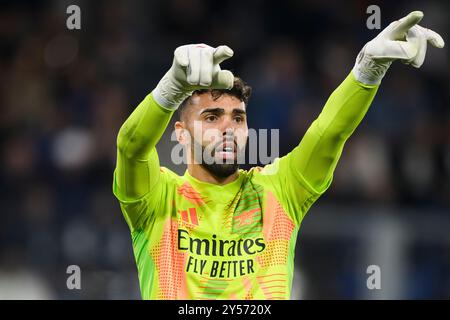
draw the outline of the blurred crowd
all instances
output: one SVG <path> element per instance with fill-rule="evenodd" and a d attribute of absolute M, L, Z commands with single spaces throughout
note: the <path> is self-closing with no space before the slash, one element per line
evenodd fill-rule
<path fill-rule="evenodd" d="M 280 155 L 285 154 L 297 145 L 310 124 L 317 117 L 330 94 L 348 74 L 360 49 L 380 31 L 366 28 L 368 0 L 338 2 L 319 0 L 264 2 L 254 0 L 246 1 L 167 0 L 153 1 L 36 1 L 2 2 L 0 9 L 0 212 L 0 297 L 79 298 L 140 298 L 129 233 L 111 189 L 115 161 L 117 132 L 129 113 L 153 88 L 171 64 L 173 51 L 177 46 L 188 43 L 227 44 L 234 50 L 236 56 L 223 64 L 251 85 L 254 92 L 248 108 L 249 126 L 253 128 L 280 129 Z M 356 205 L 381 206 L 402 210 L 413 207 L 419 216 L 429 211 L 447 218 L 450 212 L 450 58 L 448 46 L 441 50 L 429 48 L 424 66 L 419 70 L 397 63 L 391 67 L 366 117 L 346 146 L 330 189 L 310 212 L 311 217 L 324 205 L 351 208 Z M 436 30 L 450 43 L 449 3 L 444 1 L 380 1 L 382 27 L 415 9 L 425 11 L 423 25 Z M 312 287 L 322 278 L 312 264 L 331 263 L 343 258 L 335 255 L 330 257 L 319 243 L 309 246 L 309 257 L 301 260 L 302 265 L 310 263 L 309 283 Z M 66 286 L 66 267 L 72 264 L 81 266 L 84 286 L 81 291 L 69 291 Z M 158 147 L 162 164 L 181 174 L 185 170 L 170 163 L 170 135 L 166 134 Z M 69 4 L 78 4 L 81 10 L 81 30 L 68 30 L 66 9 Z M 318 283 L 315 297 L 335 297 L 327 294 L 327 287 L 344 281 L 351 268 L 343 268 L 332 282 Z M 450 289 L 430 292 L 428 298 L 450 297 Z M 450 253 L 450 237 L 441 247 L 436 254 Z M 359 297 L 349 290 L 336 293 L 336 297 Z M 441 272 L 450 286 L 450 269 Z M 335 246 L 345 251 L 346 242 L 341 240 Z M 416 252 L 433 254 L 425 247 Z"/>

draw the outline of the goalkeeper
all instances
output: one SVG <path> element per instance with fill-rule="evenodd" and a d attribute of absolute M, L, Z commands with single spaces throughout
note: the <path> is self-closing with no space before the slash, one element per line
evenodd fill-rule
<path fill-rule="evenodd" d="M 244 151 L 248 132 L 246 110 L 251 88 L 229 71 L 220 69 L 220 63 L 232 56 L 234 52 L 227 46 L 211 47 L 203 44 L 181 46 L 175 50 L 173 64 L 153 91 L 139 104 L 120 129 L 117 141 L 117 162 L 114 174 L 113 191 L 120 203 L 122 212 L 131 231 L 133 248 L 137 266 L 142 297 L 146 299 L 289 299 L 293 280 L 295 244 L 301 222 L 309 208 L 330 186 L 334 171 L 345 144 L 366 113 L 386 72 L 393 61 L 398 60 L 419 68 L 424 61 L 428 42 L 439 48 L 444 47 L 444 41 L 437 33 L 417 25 L 424 15 L 417 11 L 392 23 L 362 49 L 351 72 L 329 98 L 318 118 L 314 121 L 297 147 L 271 164 L 246 171 L 239 168 L 237 160 Z M 156 145 L 177 108 L 181 117 L 175 124 L 178 141 L 186 147 L 188 163 L 186 171 L 182 177 L 159 165 Z M 200 124 L 200 136 L 193 131 Z"/>

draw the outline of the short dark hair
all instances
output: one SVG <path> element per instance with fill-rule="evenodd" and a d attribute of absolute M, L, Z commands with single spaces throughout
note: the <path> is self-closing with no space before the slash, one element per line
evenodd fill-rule
<path fill-rule="evenodd" d="M 195 90 L 192 95 L 186 98 L 180 105 L 178 109 L 178 118 L 182 119 L 184 111 L 188 108 L 185 107 L 190 103 L 191 97 L 197 94 L 211 93 L 213 100 L 217 100 L 219 98 L 224 94 L 227 94 L 231 96 L 235 97 L 241 101 L 247 106 L 252 92 L 252 88 L 248 85 L 239 77 L 234 76 L 234 83 L 232 89 L 205 89 Z"/>

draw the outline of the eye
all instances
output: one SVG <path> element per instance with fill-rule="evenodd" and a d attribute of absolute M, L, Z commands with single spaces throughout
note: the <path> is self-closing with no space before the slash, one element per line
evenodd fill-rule
<path fill-rule="evenodd" d="M 219 118 L 215 115 L 209 115 L 205 117 L 206 122 L 213 122 L 217 120 Z"/>
<path fill-rule="evenodd" d="M 238 123 L 240 123 L 244 121 L 244 117 L 241 116 L 237 116 L 233 119 Z"/>

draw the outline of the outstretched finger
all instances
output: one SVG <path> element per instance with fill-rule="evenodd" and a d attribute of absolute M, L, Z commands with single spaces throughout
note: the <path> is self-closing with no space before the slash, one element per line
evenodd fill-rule
<path fill-rule="evenodd" d="M 416 25 L 417 24 L 421 21 L 424 15 L 423 12 L 419 11 L 413 11 L 406 16 L 400 19 L 393 27 L 391 31 L 392 40 L 399 40 L 403 38 L 409 29 Z"/>
<path fill-rule="evenodd" d="M 219 64 L 233 56 L 234 52 L 233 51 L 230 47 L 223 45 L 216 48 L 213 55 L 214 63 L 215 64 Z"/>

